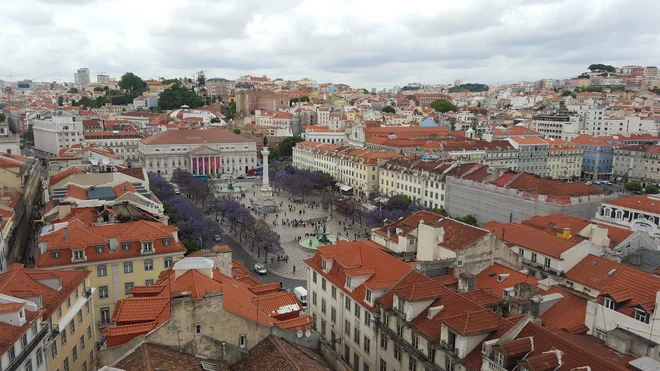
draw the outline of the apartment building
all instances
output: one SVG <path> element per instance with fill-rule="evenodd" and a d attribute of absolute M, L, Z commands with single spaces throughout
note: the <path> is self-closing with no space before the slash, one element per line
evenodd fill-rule
<path fill-rule="evenodd" d="M 564 141 L 559 139 L 554 140 L 550 139 L 546 140 L 549 145 L 548 151 L 547 168 L 547 175 L 554 179 L 568 180 L 572 179 L 576 179 L 581 176 L 584 156 L 584 150 L 573 143 Z"/>
<path fill-rule="evenodd" d="M 546 139 L 550 138 L 554 139 L 569 140 L 580 134 L 580 119 L 578 115 L 559 114 L 554 115 L 541 115 L 535 116 L 530 124 L 530 129 L 538 132 L 544 135 Z"/>
<path fill-rule="evenodd" d="M 517 170 L 536 174 L 540 176 L 548 176 L 549 143 L 538 137 L 531 136 L 529 137 L 514 137 L 508 139 L 512 146 L 519 151 L 518 158 L 518 166 Z"/>
<path fill-rule="evenodd" d="M 293 165 L 299 168 L 323 172 L 331 175 L 338 182 L 338 186 L 345 192 L 351 191 L 355 194 L 364 195 L 378 191 L 379 182 L 378 177 L 379 171 L 377 167 L 388 159 L 404 157 L 399 154 L 362 148 L 349 147 L 305 141 L 297 143 L 293 150 Z"/>
<path fill-rule="evenodd" d="M 458 161 L 450 160 L 429 160 L 405 158 L 399 158 L 387 162 L 379 166 L 379 182 L 378 187 L 380 193 L 386 196 L 405 195 L 421 206 L 434 209 L 445 208 L 445 180 L 448 175 L 462 178 L 483 167 L 477 163 L 470 163 L 462 164 Z"/>
<path fill-rule="evenodd" d="M 585 325 L 589 328 L 589 334 L 595 336 L 616 351 L 630 353 L 638 357 L 647 357 L 659 361 L 658 346 L 659 336 L 652 331 L 658 320 L 654 312 L 660 303 L 660 277 L 651 273 L 594 255 L 589 255 L 566 274 L 567 285 L 593 298 L 587 304 Z"/>
<path fill-rule="evenodd" d="M 335 130 L 324 127 L 313 125 L 303 125 L 303 130 L 301 135 L 304 140 L 314 142 L 320 143 L 335 144 L 343 144 L 346 140 L 346 134 L 345 130 L 341 129 Z"/>
<path fill-rule="evenodd" d="M 286 137 L 293 136 L 293 115 L 287 112 L 255 110 L 255 128 L 266 132 L 269 136 Z"/>
<path fill-rule="evenodd" d="M 221 128 L 209 128 L 207 129 L 190 129 L 168 130 L 141 140 L 138 146 L 140 161 L 148 171 L 169 177 L 175 169 L 179 168 L 187 170 L 194 174 L 205 174 L 219 178 L 222 174 L 229 175 L 234 177 L 247 174 L 249 170 L 257 167 L 257 154 L 256 143 L 252 140 Z"/>
<path fill-rule="evenodd" d="M 94 314 L 92 310 L 95 290 L 90 284 L 89 276 L 91 272 L 84 270 L 55 270 L 25 269 L 20 263 L 9 266 L 8 271 L 0 275 L 0 306 L 2 310 L 0 317 L 0 369 L 4 371 L 13 370 L 56 370 L 85 371 L 95 369 L 96 353 L 95 346 L 97 338 L 94 330 Z"/>
<path fill-rule="evenodd" d="M 637 145 L 625 145 L 614 149 L 613 168 L 613 176 L 617 178 L 640 181 L 643 185 L 660 183 L 660 147 L 656 144 L 639 144 Z"/>
<path fill-rule="evenodd" d="M 111 317 L 117 301 L 129 295 L 132 286 L 153 285 L 162 270 L 171 267 L 174 261 L 182 257 L 186 250 L 178 238 L 178 228 L 155 222 L 142 220 L 134 222 L 115 224 L 92 225 L 81 217 L 75 215 L 64 222 L 52 224 L 43 230 L 38 240 L 39 254 L 35 267 L 50 269 L 69 269 L 73 270 L 86 269 L 92 272 L 89 278 L 92 286 L 98 289 L 93 308 L 97 322 L 96 326 L 99 331 L 111 324 Z"/>
<path fill-rule="evenodd" d="M 61 149 L 71 147 L 72 145 L 79 144 L 84 142 L 82 119 L 78 117 L 74 116 L 73 112 L 59 110 L 50 114 L 38 114 L 34 120 L 32 120 L 35 142 L 34 149 L 50 155 L 57 155 Z"/>
<path fill-rule="evenodd" d="M 127 163 L 137 163 L 139 160 L 139 154 L 138 147 L 140 140 L 140 136 L 131 125 L 125 125 L 120 128 L 120 130 L 93 132 L 85 132 L 84 135 L 85 142 L 92 145 L 111 148 L 119 157 Z"/>
<path fill-rule="evenodd" d="M 584 154 L 582 166 L 582 177 L 596 180 L 605 179 L 609 179 L 612 175 L 614 160 L 614 149 L 622 144 L 621 137 L 617 136 L 594 136 L 583 134 L 574 138 L 571 142 L 584 150 Z"/>

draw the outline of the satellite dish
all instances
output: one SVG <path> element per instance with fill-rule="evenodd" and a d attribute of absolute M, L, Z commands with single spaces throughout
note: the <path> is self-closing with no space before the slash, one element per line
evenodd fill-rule
<path fill-rule="evenodd" d="M 422 267 L 421 264 L 417 263 L 419 264 L 416 264 L 415 268 L 417 271 L 421 271 Z"/>
<path fill-rule="evenodd" d="M 300 330 L 297 331 L 297 336 L 298 338 L 302 338 L 303 332 Z"/>
<path fill-rule="evenodd" d="M 306 337 L 310 337 L 311 336 L 311 332 L 310 330 L 306 330 L 305 335 Z"/>

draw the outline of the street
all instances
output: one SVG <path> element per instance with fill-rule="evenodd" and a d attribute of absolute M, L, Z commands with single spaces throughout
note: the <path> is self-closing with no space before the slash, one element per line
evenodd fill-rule
<path fill-rule="evenodd" d="M 306 287 L 306 282 L 302 280 L 298 280 L 280 277 L 269 273 L 265 275 L 260 275 L 253 271 L 253 267 L 256 261 L 236 243 L 234 242 L 232 238 L 223 233 L 223 244 L 228 245 L 232 250 L 233 259 L 242 262 L 251 273 L 251 275 L 259 280 L 263 283 L 269 283 L 274 282 L 278 283 L 282 282 L 283 287 L 291 289 L 298 286 Z"/>

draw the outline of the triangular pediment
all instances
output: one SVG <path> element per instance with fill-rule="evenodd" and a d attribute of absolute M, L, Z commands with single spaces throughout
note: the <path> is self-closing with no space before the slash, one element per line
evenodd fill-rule
<path fill-rule="evenodd" d="M 190 152 L 193 155 L 209 155 L 216 156 L 221 154 L 221 152 L 217 150 L 211 148 L 207 146 L 201 146 L 196 148 Z"/>

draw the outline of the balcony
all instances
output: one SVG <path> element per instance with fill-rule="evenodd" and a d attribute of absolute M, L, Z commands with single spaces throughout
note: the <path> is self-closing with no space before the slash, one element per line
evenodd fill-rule
<path fill-rule="evenodd" d="M 543 264 L 529 260 L 530 259 L 523 258 L 523 264 L 529 265 L 529 266 L 537 268 L 557 276 L 562 276 L 563 272 L 550 267 L 548 267 Z"/>
<path fill-rule="evenodd" d="M 49 331 L 49 326 L 43 326 L 41 330 L 33 340 L 29 343 L 27 348 L 22 351 L 9 365 L 4 371 L 13 371 L 21 369 L 24 361 L 35 351 L 36 347 L 40 345 L 43 339 L 48 335 Z"/>
<path fill-rule="evenodd" d="M 441 348 L 448 354 L 452 356 L 453 357 L 457 357 L 458 353 L 458 349 L 456 347 L 455 349 L 455 344 L 448 344 L 447 341 L 443 340 L 440 343 Z"/>
<path fill-rule="evenodd" d="M 97 321 L 97 328 L 101 329 L 107 327 L 111 326 L 113 324 L 111 320 L 109 319 L 107 320 L 103 320 Z"/>
<path fill-rule="evenodd" d="M 482 368 L 482 370 L 497 371 L 508 371 L 507 369 L 499 365 L 489 358 L 485 356 L 482 358 L 487 361 L 487 366 L 486 368 Z"/>

